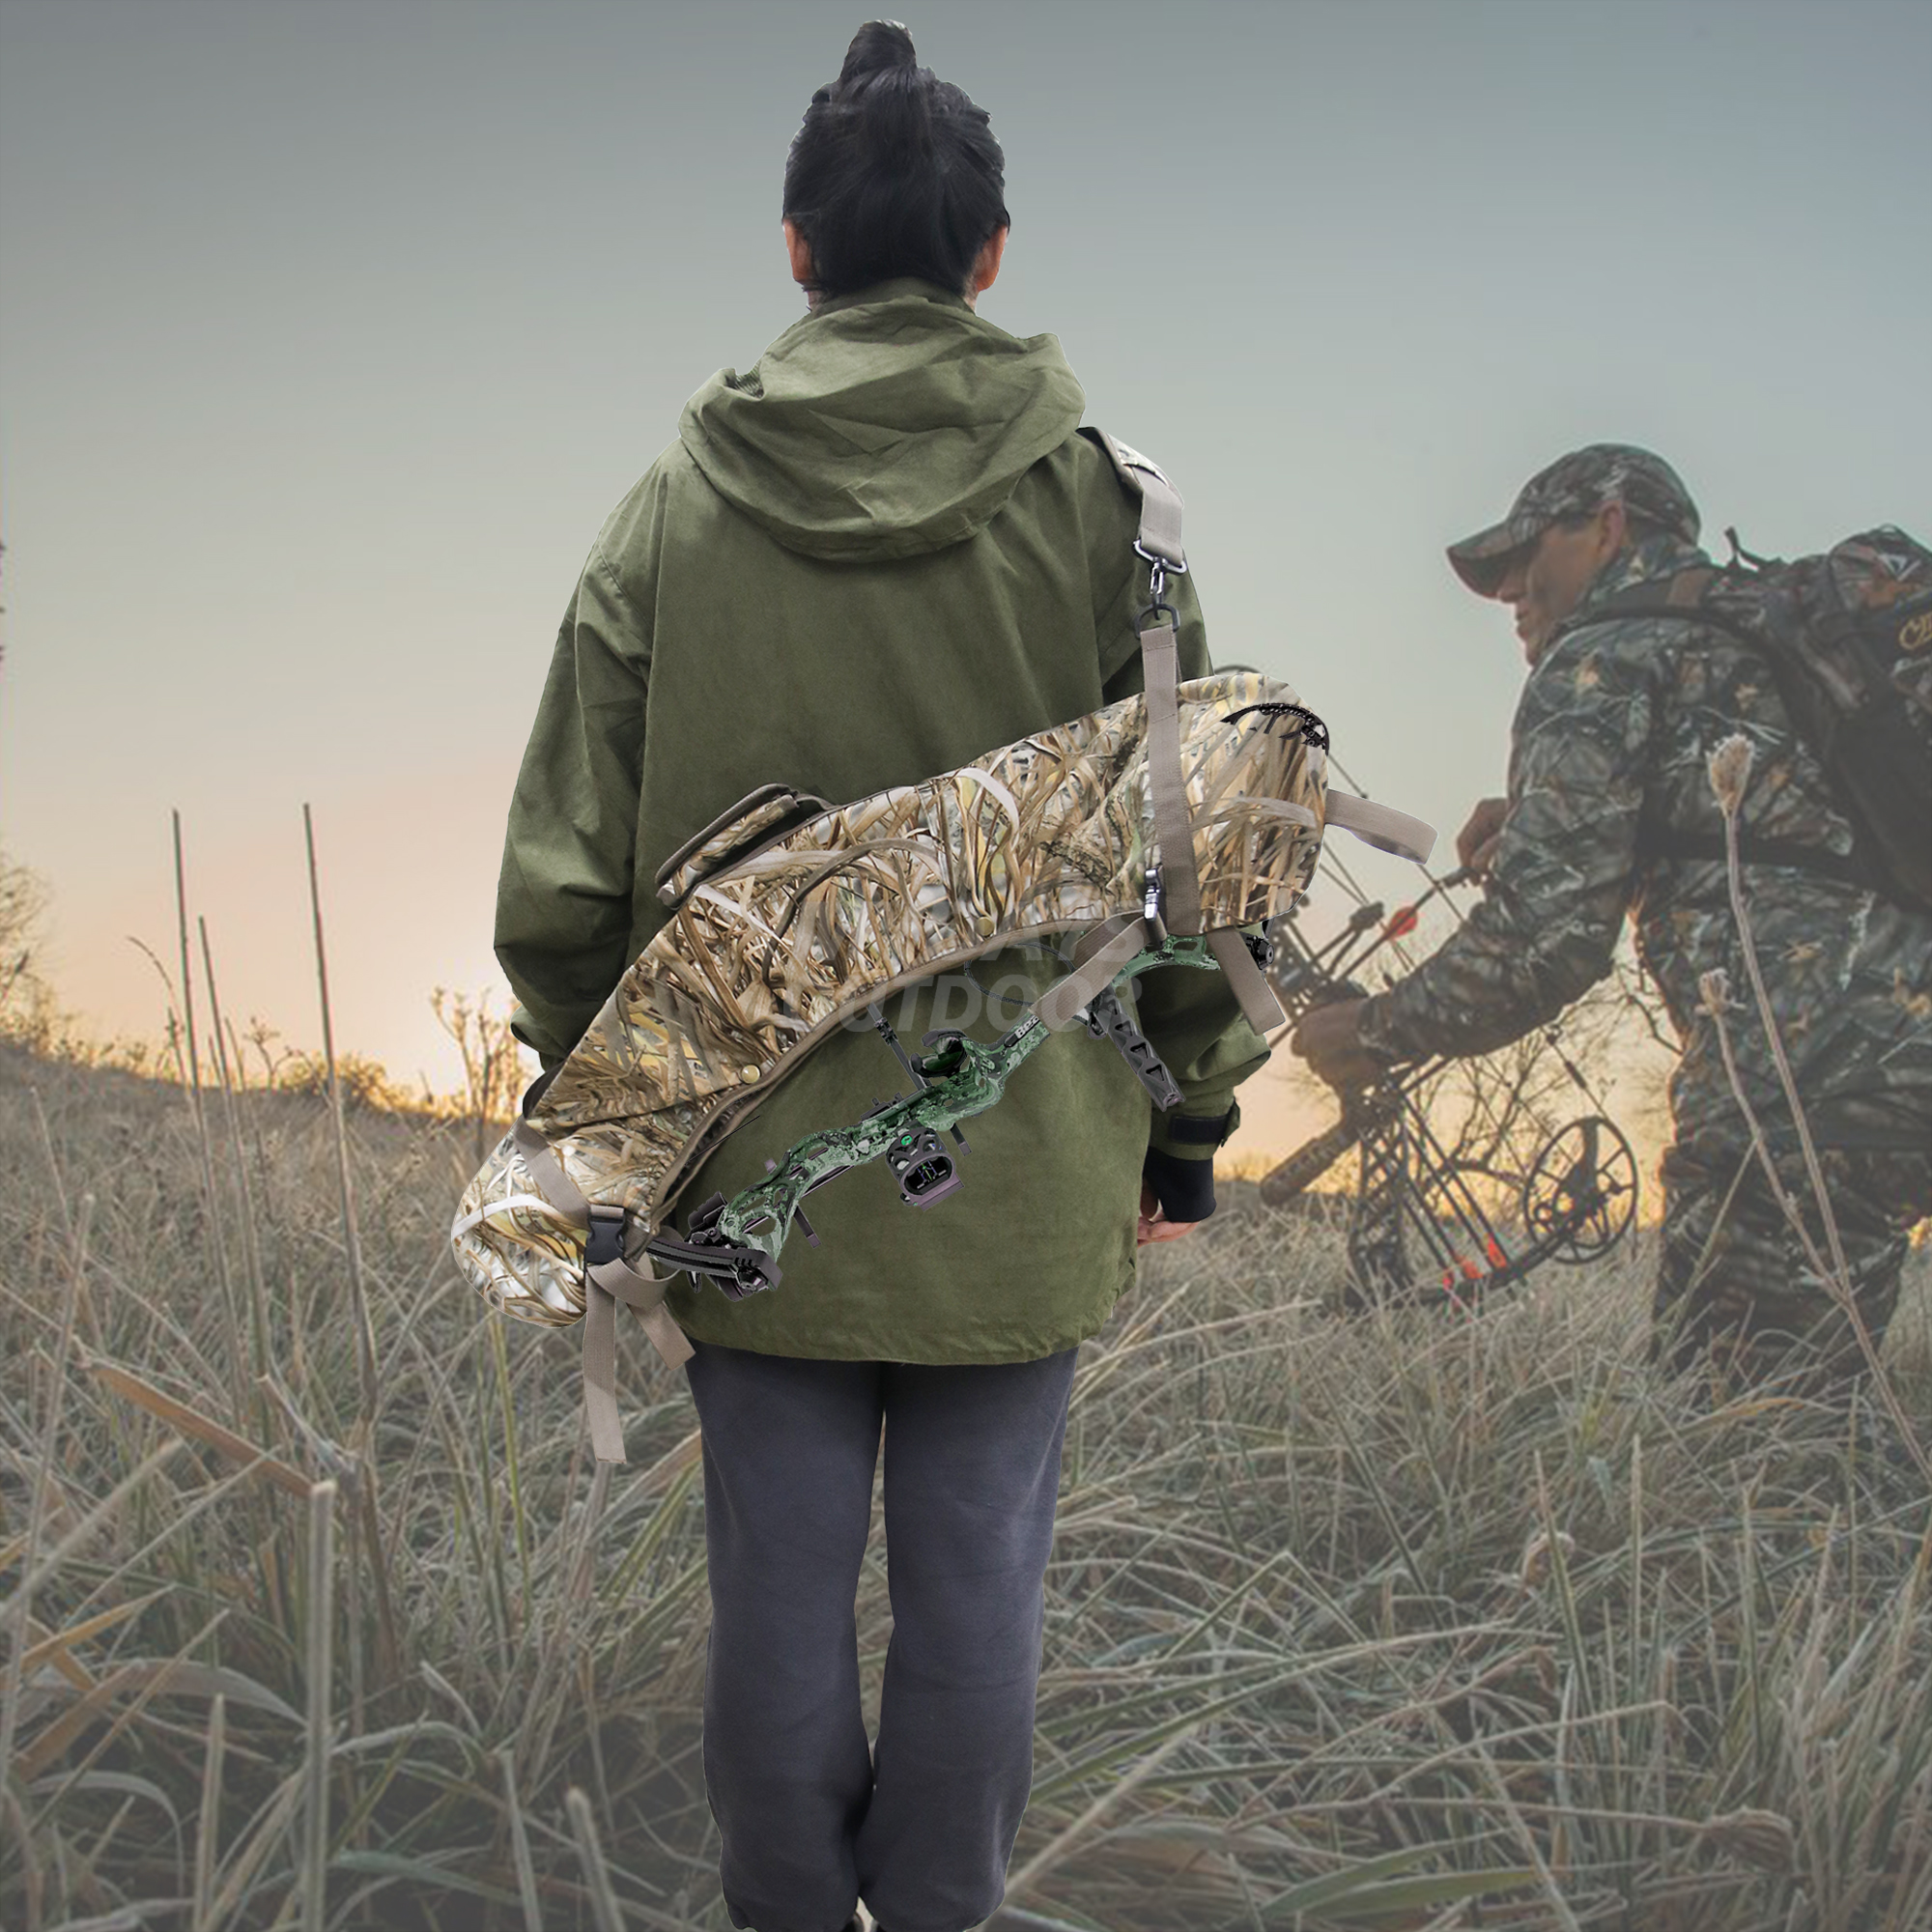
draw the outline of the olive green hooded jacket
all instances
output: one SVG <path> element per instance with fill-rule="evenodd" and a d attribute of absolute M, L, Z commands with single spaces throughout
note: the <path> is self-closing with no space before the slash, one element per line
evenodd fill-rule
<path fill-rule="evenodd" d="M 1146 566 L 1132 554 L 1140 508 L 1097 443 L 1075 433 L 1085 398 L 1054 337 L 1013 338 L 937 287 L 908 279 L 828 301 L 775 341 L 750 373 L 720 372 L 688 404 L 675 441 L 615 508 L 596 540 L 566 612 L 511 806 L 497 908 L 496 952 L 519 1002 L 514 1029 L 550 1068 L 563 1058 L 667 917 L 653 881 L 667 856 L 759 783 L 778 780 L 839 804 L 957 767 L 991 749 L 1141 691 L 1136 614 L 1147 596 Z M 1132 1277 L 1143 1161 L 1175 1204 L 1236 1122 L 1232 1091 L 1267 1058 L 1220 974 L 1175 967 L 1138 981 L 1140 1022 L 1183 1090 L 1181 1107 L 1159 1116 L 1119 1052 L 1078 1027 L 1056 1035 L 1016 1072 L 1001 1104 L 967 1122 L 961 1190 L 928 1210 L 907 1208 L 882 1162 L 848 1173 L 810 1197 L 817 1246 L 793 1234 L 777 1289 L 736 1304 L 681 1275 L 669 1311 L 698 1340 L 790 1355 L 939 1363 L 1032 1360 L 1094 1334 Z M 682 1210 L 749 1184 L 804 1133 L 845 1124 L 912 1083 L 868 1026 L 836 1035 L 713 1154 L 680 1201 Z M 885 1010 L 910 1051 L 939 1024 L 992 1040 L 1065 969 L 1041 950 L 1015 947 L 889 998 Z M 1170 580 L 1183 679 L 1210 669 L 1191 578 Z"/>

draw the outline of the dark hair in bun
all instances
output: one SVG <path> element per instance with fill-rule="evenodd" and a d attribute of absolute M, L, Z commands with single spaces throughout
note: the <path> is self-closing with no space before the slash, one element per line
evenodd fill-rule
<path fill-rule="evenodd" d="M 990 129 L 989 116 L 957 88 L 918 65 L 911 38 L 901 22 L 869 21 L 854 36 L 837 81 L 815 92 L 786 158 L 782 210 L 810 245 L 818 289 L 837 296 L 895 276 L 916 276 L 952 290 L 964 290 L 979 254 L 995 230 L 1010 223 L 1004 202 L 1004 156 Z"/>

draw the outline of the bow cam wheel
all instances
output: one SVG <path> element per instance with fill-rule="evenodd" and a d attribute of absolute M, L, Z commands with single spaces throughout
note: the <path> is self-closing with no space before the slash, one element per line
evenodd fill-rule
<path fill-rule="evenodd" d="M 1604 1116 L 1591 1116 L 1570 1122 L 1548 1141 L 1523 1179 L 1521 1195 L 1524 1225 L 1532 1240 L 1551 1259 L 1573 1265 L 1603 1254 L 1622 1236 L 1634 1219 L 1637 1191 L 1637 1178 L 1634 1151 L 1620 1130 Z"/>

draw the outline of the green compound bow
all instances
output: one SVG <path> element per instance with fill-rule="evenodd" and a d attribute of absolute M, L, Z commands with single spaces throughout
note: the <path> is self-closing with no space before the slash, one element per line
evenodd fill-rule
<path fill-rule="evenodd" d="M 797 1142 L 761 1180 L 729 1199 L 716 1194 L 692 1212 L 684 1238 L 661 1233 L 647 1238 L 643 1252 L 658 1262 L 713 1280 L 731 1300 L 774 1287 L 781 1279 L 777 1258 L 794 1224 L 815 1245 L 817 1240 L 800 1208 L 806 1194 L 854 1168 L 884 1157 L 907 1205 L 927 1208 L 957 1189 L 961 1179 L 938 1136 L 949 1129 L 965 1149 L 957 1122 L 994 1107 L 1016 1068 L 1045 1040 L 1051 1029 L 1033 1009 L 998 1040 L 981 1044 L 953 1030 L 927 1034 L 924 1044 L 938 1049 L 914 1061 L 874 1007 L 874 1021 L 916 1084 L 914 1094 L 872 1109 L 855 1126 L 813 1133 Z M 1172 1079 L 1120 1008 L 1119 989 L 1138 976 L 1165 964 L 1221 970 L 1206 938 L 1168 936 L 1131 957 L 1086 1008 L 1089 1032 L 1115 1042 L 1159 1104 L 1168 1105 L 1181 1097 Z M 614 1259 L 622 1236 L 611 1209 L 593 1211 L 589 1263 Z"/>

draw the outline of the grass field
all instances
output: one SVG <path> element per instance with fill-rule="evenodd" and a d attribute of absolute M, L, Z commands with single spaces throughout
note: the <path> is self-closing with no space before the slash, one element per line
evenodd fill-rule
<path fill-rule="evenodd" d="M 1030 1807 L 997 1929 L 1634 1927 L 1645 1932 L 1924 1932 L 1932 1923 L 1932 1509 L 1913 1467 L 1793 1403 L 1739 1403 L 1710 1415 L 1644 1365 L 1644 1240 L 1587 1269 L 1548 1268 L 1470 1320 L 1421 1309 L 1339 1320 L 1340 1241 L 1321 1218 L 1272 1214 L 1236 1181 L 1201 1234 L 1144 1253 L 1141 1283 L 1083 1354 L 1066 1442 Z M 15 1928 L 725 1928 L 696 1749 L 707 1607 L 694 1412 L 628 1318 L 619 1321 L 628 1465 L 599 1473 L 582 1428 L 577 1339 L 493 1318 L 453 1267 L 446 1226 L 478 1155 L 474 1126 L 352 1108 L 347 1121 L 355 1232 L 346 1232 L 330 1107 L 300 1094 L 207 1094 L 200 1123 L 182 1087 L 0 1048 L 0 1925 Z M 1920 1248 L 1887 1359 L 1910 1413 L 1932 1418 L 1931 1252 Z M 890 1620 L 876 1533 L 858 1606 L 866 1687 L 875 1699 Z"/>

